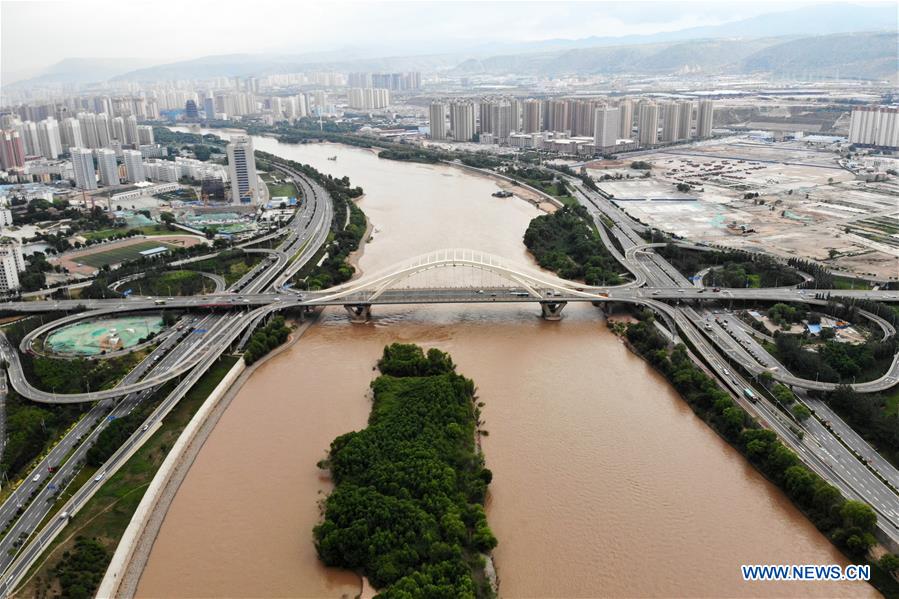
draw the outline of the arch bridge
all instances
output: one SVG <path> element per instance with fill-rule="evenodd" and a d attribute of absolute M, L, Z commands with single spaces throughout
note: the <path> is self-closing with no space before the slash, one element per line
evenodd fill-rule
<path fill-rule="evenodd" d="M 364 279 L 309 295 L 304 302 L 308 305 L 343 305 L 354 322 L 365 322 L 371 314 L 371 305 L 378 304 L 533 302 L 540 304 L 543 317 L 549 320 L 558 320 L 567 301 L 596 301 L 601 299 L 594 287 L 589 293 L 582 287 L 572 287 L 570 282 L 509 265 L 501 258 L 484 252 L 468 249 L 456 248 L 436 251 L 416 257 L 396 267 Z M 416 280 L 424 278 L 438 279 L 438 284 L 415 285 Z"/>

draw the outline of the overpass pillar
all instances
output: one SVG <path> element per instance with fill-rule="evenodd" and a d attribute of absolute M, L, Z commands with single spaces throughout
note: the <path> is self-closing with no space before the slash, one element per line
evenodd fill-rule
<path fill-rule="evenodd" d="M 364 323 L 369 320 L 371 313 L 371 304 L 348 304 L 343 306 L 346 310 L 352 323 Z"/>
<path fill-rule="evenodd" d="M 567 302 L 540 302 L 542 312 L 542 316 L 545 320 L 556 321 L 561 319 L 561 313 Z"/>

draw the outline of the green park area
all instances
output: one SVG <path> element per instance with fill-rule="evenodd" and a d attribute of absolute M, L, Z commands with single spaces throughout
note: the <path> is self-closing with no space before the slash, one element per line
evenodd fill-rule
<path fill-rule="evenodd" d="M 54 353 L 65 355 L 90 356 L 131 347 L 138 344 L 140 340 L 159 333 L 163 327 L 162 318 L 158 315 L 150 316 L 134 316 L 81 322 L 56 330 L 47 337 L 44 347 Z"/>
<path fill-rule="evenodd" d="M 276 176 L 270 173 L 267 173 L 262 176 L 269 190 L 270 197 L 277 197 L 281 196 L 292 197 L 298 197 L 298 192 L 294 183 L 289 181 L 283 180 Z"/>
<path fill-rule="evenodd" d="M 122 263 L 128 261 L 138 259 L 142 257 L 140 252 L 156 248 L 161 246 L 170 249 L 174 246 L 156 241 L 149 240 L 133 244 L 117 247 L 87 255 L 77 257 L 74 261 L 90 266 L 101 268 L 104 266 Z"/>
<path fill-rule="evenodd" d="M 183 296 L 198 295 L 213 292 L 216 288 L 213 280 L 199 273 L 186 270 L 160 272 L 152 271 L 141 278 L 121 285 L 119 291 L 130 289 L 133 294 L 140 295 L 163 296 Z"/>
<path fill-rule="evenodd" d="M 221 252 L 216 257 L 190 264 L 192 270 L 207 272 L 220 275 L 225 279 L 227 285 L 231 285 L 252 269 L 255 265 L 263 259 L 263 255 L 245 253 L 241 250 L 235 249 Z"/>

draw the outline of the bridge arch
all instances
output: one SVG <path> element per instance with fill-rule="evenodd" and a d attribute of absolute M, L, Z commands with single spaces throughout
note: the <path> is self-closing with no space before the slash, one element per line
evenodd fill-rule
<path fill-rule="evenodd" d="M 421 255 L 377 275 L 338 287 L 332 293 L 316 298 L 317 302 L 332 302 L 343 299 L 351 299 L 355 302 L 372 302 L 377 300 L 383 293 L 415 275 L 442 268 L 453 267 L 461 267 L 489 272 L 525 290 L 532 298 L 542 298 L 541 289 L 550 289 L 571 294 L 581 294 L 588 298 L 594 294 L 579 292 L 561 282 L 542 277 L 537 273 L 530 273 L 518 267 L 508 265 L 505 260 L 497 256 L 482 251 L 460 248 L 439 250 Z"/>

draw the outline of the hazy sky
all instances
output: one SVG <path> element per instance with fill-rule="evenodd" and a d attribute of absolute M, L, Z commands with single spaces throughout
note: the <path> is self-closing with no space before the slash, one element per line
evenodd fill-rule
<path fill-rule="evenodd" d="M 484 42 L 519 41 L 611 35 L 647 34 L 726 22 L 769 12 L 788 10 L 810 2 L 721 1 L 711 2 L 658 1 L 652 2 L 533 2 L 513 1 L 475 2 L 347 2 L 336 0 L 301 1 L 247 0 L 115 0 L 44 1 L 0 0 L 0 53 L 3 78 L 8 82 L 69 57 L 138 58 L 157 64 L 215 54 L 310 51 L 373 46 L 415 54 L 444 51 L 450 42 L 465 42 L 470 47 Z"/>

